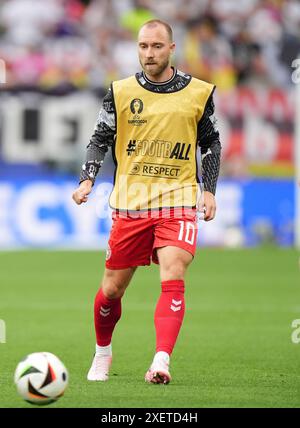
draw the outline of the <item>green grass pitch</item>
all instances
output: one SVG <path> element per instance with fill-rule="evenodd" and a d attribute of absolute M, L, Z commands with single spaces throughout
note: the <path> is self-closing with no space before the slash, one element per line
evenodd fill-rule
<path fill-rule="evenodd" d="M 186 316 L 171 361 L 172 384 L 166 385 L 149 385 L 144 383 L 144 374 L 153 357 L 155 340 L 153 318 L 154 309 L 160 290 L 158 266 L 139 268 L 123 300 L 123 314 L 114 334 L 113 345 L 114 358 L 109 383 L 87 383 L 86 376 L 94 349 L 93 302 L 102 275 L 105 257 L 103 252 L 53 252 L 41 251 L 0 253 L 0 318 L 6 322 L 6 343 L 0 344 L 0 407 L 32 407 L 17 395 L 13 381 L 14 370 L 19 360 L 28 353 L 39 351 L 49 351 L 60 357 L 69 370 L 70 382 L 64 397 L 48 407 L 77 407 L 120 408 L 143 407 L 149 408 L 192 407 L 300 407 L 300 344 L 294 344 L 291 339 L 293 320 L 300 318 L 300 288 L 299 253 L 291 249 L 262 248 L 253 250 L 200 249 L 188 272 L 186 283 Z"/>

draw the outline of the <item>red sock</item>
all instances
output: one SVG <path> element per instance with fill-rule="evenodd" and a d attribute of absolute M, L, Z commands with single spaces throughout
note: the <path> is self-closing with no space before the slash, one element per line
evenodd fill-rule
<path fill-rule="evenodd" d="M 163 351 L 167 352 L 170 356 L 172 352 L 181 327 L 185 311 L 184 292 L 184 280 L 171 280 L 162 282 L 162 292 L 156 307 L 154 318 L 156 333 L 156 352 Z"/>
<path fill-rule="evenodd" d="M 121 298 L 113 299 L 108 299 L 103 293 L 102 289 L 101 287 L 96 296 L 94 304 L 94 321 L 96 333 L 97 344 L 100 346 L 108 346 L 111 342 L 112 334 L 115 326 L 121 316 Z"/>

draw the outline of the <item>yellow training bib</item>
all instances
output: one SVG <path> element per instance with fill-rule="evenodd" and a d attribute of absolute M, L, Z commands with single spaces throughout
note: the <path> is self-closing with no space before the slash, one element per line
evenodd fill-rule
<path fill-rule="evenodd" d="M 157 93 L 144 88 L 137 80 L 135 76 L 122 80 L 113 82 L 112 87 L 116 111 L 116 138 L 114 152 L 116 167 L 114 188 L 110 197 L 111 208 L 125 210 L 134 210 L 155 209 L 165 207 L 192 207 L 196 205 L 197 183 L 197 164 L 196 159 L 197 137 L 197 125 L 203 114 L 207 101 L 215 86 L 192 77 L 187 86 L 175 92 L 165 93 Z"/>

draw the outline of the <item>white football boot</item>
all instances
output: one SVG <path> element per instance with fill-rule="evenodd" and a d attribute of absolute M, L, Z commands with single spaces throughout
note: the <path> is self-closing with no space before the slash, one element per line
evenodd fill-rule
<path fill-rule="evenodd" d="M 149 369 L 145 375 L 145 381 L 149 383 L 160 384 L 168 384 L 171 380 L 171 376 L 169 372 L 169 364 L 170 360 L 169 356 L 166 352 L 160 351 L 155 354 L 153 361 Z"/>
<path fill-rule="evenodd" d="M 98 351 L 101 347 L 96 346 L 97 352 L 94 355 L 93 361 L 90 369 L 86 378 L 90 381 L 107 381 L 109 378 L 109 370 L 112 363 L 111 345 L 109 345 L 105 350 L 104 352 Z"/>

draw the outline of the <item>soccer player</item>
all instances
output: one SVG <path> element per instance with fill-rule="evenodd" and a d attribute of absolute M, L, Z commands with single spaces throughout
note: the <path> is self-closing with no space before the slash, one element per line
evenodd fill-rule
<path fill-rule="evenodd" d="M 215 86 L 194 78 L 171 66 L 170 59 L 175 47 L 170 26 L 161 20 L 151 20 L 141 27 L 138 37 L 138 52 L 142 71 L 128 78 L 113 82 L 104 99 L 93 135 L 87 148 L 87 157 L 81 171 L 80 184 L 73 194 L 74 201 L 79 205 L 87 200 L 108 148 L 112 148 L 115 165 L 114 187 L 110 199 L 110 205 L 113 209 L 113 221 L 106 258 L 106 266 L 101 287 L 96 296 L 94 306 L 94 318 L 96 334 L 96 352 L 87 378 L 92 381 L 107 381 L 113 356 L 111 342 L 114 329 L 121 316 L 121 300 L 138 266 L 149 265 L 152 259 L 160 267 L 161 289 L 154 316 L 156 335 L 156 353 L 145 377 L 146 382 L 168 384 L 171 379 L 169 368 L 170 358 L 183 321 L 185 308 L 184 294 L 185 288 L 185 273 L 195 254 L 197 235 L 197 211 L 202 211 L 206 222 L 212 220 L 216 211 L 215 192 L 219 173 L 221 149 L 214 111 L 213 93 Z M 203 190 L 199 199 L 199 184 L 197 154 L 199 147 L 201 151 L 202 184 Z"/>

